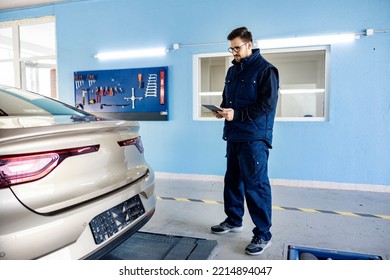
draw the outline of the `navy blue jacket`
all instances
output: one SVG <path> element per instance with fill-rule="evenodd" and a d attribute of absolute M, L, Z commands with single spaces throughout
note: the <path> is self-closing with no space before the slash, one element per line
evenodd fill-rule
<path fill-rule="evenodd" d="M 278 70 L 273 65 L 263 58 L 258 49 L 253 49 L 250 57 L 242 59 L 240 64 L 233 60 L 233 65 L 228 69 L 225 80 L 225 84 L 221 108 L 234 108 L 234 117 L 233 121 L 225 121 L 223 139 L 227 141 L 240 142 L 246 142 L 258 140 L 264 140 L 271 149 L 272 145 L 272 136 L 276 107 L 278 98 L 279 78 Z"/>

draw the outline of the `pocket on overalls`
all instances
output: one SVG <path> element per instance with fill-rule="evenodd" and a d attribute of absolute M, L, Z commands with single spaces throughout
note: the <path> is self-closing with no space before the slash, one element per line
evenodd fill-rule
<path fill-rule="evenodd" d="M 257 83 L 255 79 L 241 79 L 241 84 L 239 88 L 239 93 L 237 94 L 237 98 L 238 100 L 240 105 L 246 105 L 253 104 L 256 102 L 257 96 Z"/>

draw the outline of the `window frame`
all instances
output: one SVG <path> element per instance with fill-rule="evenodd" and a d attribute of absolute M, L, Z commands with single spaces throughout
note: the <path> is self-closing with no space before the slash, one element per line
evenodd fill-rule
<path fill-rule="evenodd" d="M 57 61 L 57 46 L 55 46 L 54 55 L 49 55 L 35 56 L 21 57 L 20 27 L 25 26 L 48 23 L 56 23 L 55 16 L 44 16 L 37 18 L 32 18 L 17 20 L 10 21 L 0 22 L 0 28 L 11 28 L 12 32 L 12 41 L 13 57 L 8 59 L 0 59 L 0 63 L 9 62 L 13 64 L 14 78 L 14 86 L 25 90 L 27 89 L 26 80 L 23 75 L 25 75 L 25 68 L 21 65 L 25 63 L 40 61 L 45 60 L 55 60 L 55 65 L 54 69 L 56 69 L 55 78 L 55 90 L 51 92 L 51 96 L 48 97 L 57 98 L 58 87 L 57 68 L 58 68 Z M 55 37 L 55 44 L 57 41 Z"/>
<path fill-rule="evenodd" d="M 260 50 L 262 54 L 287 53 L 292 53 L 316 51 L 324 51 L 325 58 L 324 59 L 324 110 L 324 116 L 318 117 L 275 117 L 275 121 L 280 122 L 323 122 L 329 120 L 329 83 L 330 61 L 330 45 L 320 45 L 318 46 L 296 47 Z M 230 61 L 234 60 L 230 52 L 219 52 L 215 53 L 202 53 L 193 55 L 193 120 L 200 121 L 222 121 L 213 116 L 207 117 L 201 117 L 201 97 L 208 93 L 207 92 L 201 93 L 200 91 L 200 80 L 201 74 L 200 59 L 214 57 L 231 57 Z M 226 76 L 227 67 L 224 71 Z M 280 101 L 280 93 L 279 91 L 279 103 Z M 222 97 L 222 92 L 219 93 Z M 217 93 L 213 93 L 211 94 L 216 95 Z"/>
<path fill-rule="evenodd" d="M 200 112 L 202 108 L 201 103 L 201 97 L 209 93 L 208 97 L 209 96 L 215 96 L 219 95 L 222 99 L 222 92 L 206 92 L 203 94 L 200 93 L 200 83 L 199 83 L 201 75 L 201 68 L 199 62 L 201 58 L 225 57 L 231 57 L 231 53 L 227 52 L 220 52 L 216 53 L 207 53 L 197 54 L 193 56 L 193 89 L 194 87 L 193 96 L 193 119 L 199 121 L 222 121 L 214 117 L 201 117 Z M 227 68 L 224 74 L 226 75 Z M 218 107 L 221 104 L 217 104 Z"/>

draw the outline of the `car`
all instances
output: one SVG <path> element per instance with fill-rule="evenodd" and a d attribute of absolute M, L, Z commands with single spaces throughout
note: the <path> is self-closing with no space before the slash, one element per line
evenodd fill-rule
<path fill-rule="evenodd" d="M 103 118 L 75 108 L 59 101 L 31 92 L 7 86 L 0 86 L 0 260 L 16 259 L 99 259 L 123 242 L 147 223 L 154 214 L 156 206 L 155 181 L 154 171 L 145 160 L 144 149 L 139 132 L 140 126 L 138 122 Z"/>

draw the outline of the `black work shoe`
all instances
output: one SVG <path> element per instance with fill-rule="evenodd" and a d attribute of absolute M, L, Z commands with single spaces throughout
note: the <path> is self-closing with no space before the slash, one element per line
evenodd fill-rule
<path fill-rule="evenodd" d="M 271 240 L 267 241 L 262 240 L 262 239 L 257 237 L 253 237 L 251 243 L 246 247 L 245 252 L 250 255 L 257 255 L 262 254 L 265 250 L 271 246 Z"/>
<path fill-rule="evenodd" d="M 242 232 L 243 230 L 243 226 L 238 227 L 234 226 L 231 225 L 226 222 L 223 222 L 218 225 L 212 226 L 211 228 L 211 232 L 217 234 L 223 234 L 229 232 L 236 232 L 234 233 Z"/>

